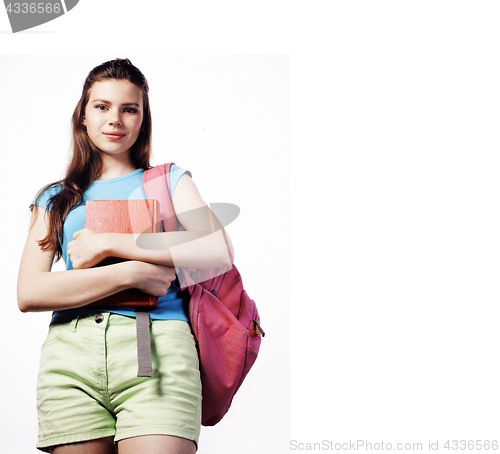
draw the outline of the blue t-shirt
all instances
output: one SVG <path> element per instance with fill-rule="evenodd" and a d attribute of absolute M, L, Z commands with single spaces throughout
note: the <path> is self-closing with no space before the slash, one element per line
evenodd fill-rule
<path fill-rule="evenodd" d="M 85 224 L 85 202 L 89 200 L 113 200 L 146 199 L 142 186 L 143 169 L 139 169 L 120 177 L 106 180 L 95 180 L 84 193 L 84 203 L 71 210 L 64 221 L 62 251 L 67 270 L 74 270 L 71 260 L 67 254 L 67 246 L 73 237 L 73 233 L 84 228 Z M 151 319 L 188 321 L 188 308 L 189 296 L 187 292 L 182 292 L 180 288 L 173 282 L 168 290 L 167 294 L 158 298 L 158 307 L 149 312 Z M 61 322 L 86 313 L 95 312 L 95 308 L 90 309 L 85 306 L 78 308 L 53 312 L 51 323 Z M 181 176 L 186 173 L 191 177 L 191 173 L 177 166 L 172 165 L 170 175 L 171 197 Z M 61 190 L 61 186 L 55 186 L 45 191 L 38 200 L 37 205 L 47 210 L 47 203 L 50 198 Z M 109 310 L 109 312 L 135 317 L 135 309 L 124 308 L 119 310 Z"/>

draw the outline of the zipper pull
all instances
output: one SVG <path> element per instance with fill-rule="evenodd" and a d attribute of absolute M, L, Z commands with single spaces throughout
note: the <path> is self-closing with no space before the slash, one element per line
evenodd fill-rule
<path fill-rule="evenodd" d="M 257 320 L 255 319 L 253 319 L 254 326 L 254 330 L 255 330 L 257 334 L 259 334 L 263 337 L 265 337 L 265 333 L 261 326 L 259 324 Z"/>

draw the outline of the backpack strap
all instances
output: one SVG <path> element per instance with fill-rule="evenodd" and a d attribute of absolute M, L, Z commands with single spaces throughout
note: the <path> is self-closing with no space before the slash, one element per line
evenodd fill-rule
<path fill-rule="evenodd" d="M 171 167 L 175 163 L 168 163 L 153 167 L 144 171 L 142 183 L 146 198 L 154 199 L 158 200 L 160 207 L 160 215 L 162 227 L 164 232 L 177 230 L 177 221 L 175 216 L 170 193 L 170 171 Z"/>
<path fill-rule="evenodd" d="M 136 310 L 136 323 L 137 343 L 138 365 L 138 377 L 151 377 L 152 375 L 151 341 L 150 337 L 149 312 L 142 310 Z"/>

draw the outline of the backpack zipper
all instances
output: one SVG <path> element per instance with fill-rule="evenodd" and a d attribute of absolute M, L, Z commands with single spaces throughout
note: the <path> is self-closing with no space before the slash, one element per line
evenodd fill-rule
<path fill-rule="evenodd" d="M 254 331 L 258 334 L 259 334 L 263 337 L 265 337 L 265 333 L 261 326 L 259 324 L 257 320 L 255 319 L 253 319 L 254 327 Z"/>

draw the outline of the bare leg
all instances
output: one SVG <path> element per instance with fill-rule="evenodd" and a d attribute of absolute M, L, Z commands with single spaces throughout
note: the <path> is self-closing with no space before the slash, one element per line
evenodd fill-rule
<path fill-rule="evenodd" d="M 196 454 L 196 446 L 193 441 L 183 438 L 165 435 L 148 435 L 124 439 L 118 442 L 118 454 Z"/>
<path fill-rule="evenodd" d="M 57 446 L 51 449 L 51 454 L 116 454 L 117 452 L 114 442 L 114 437 L 107 437 L 104 438 L 68 444 Z"/>

